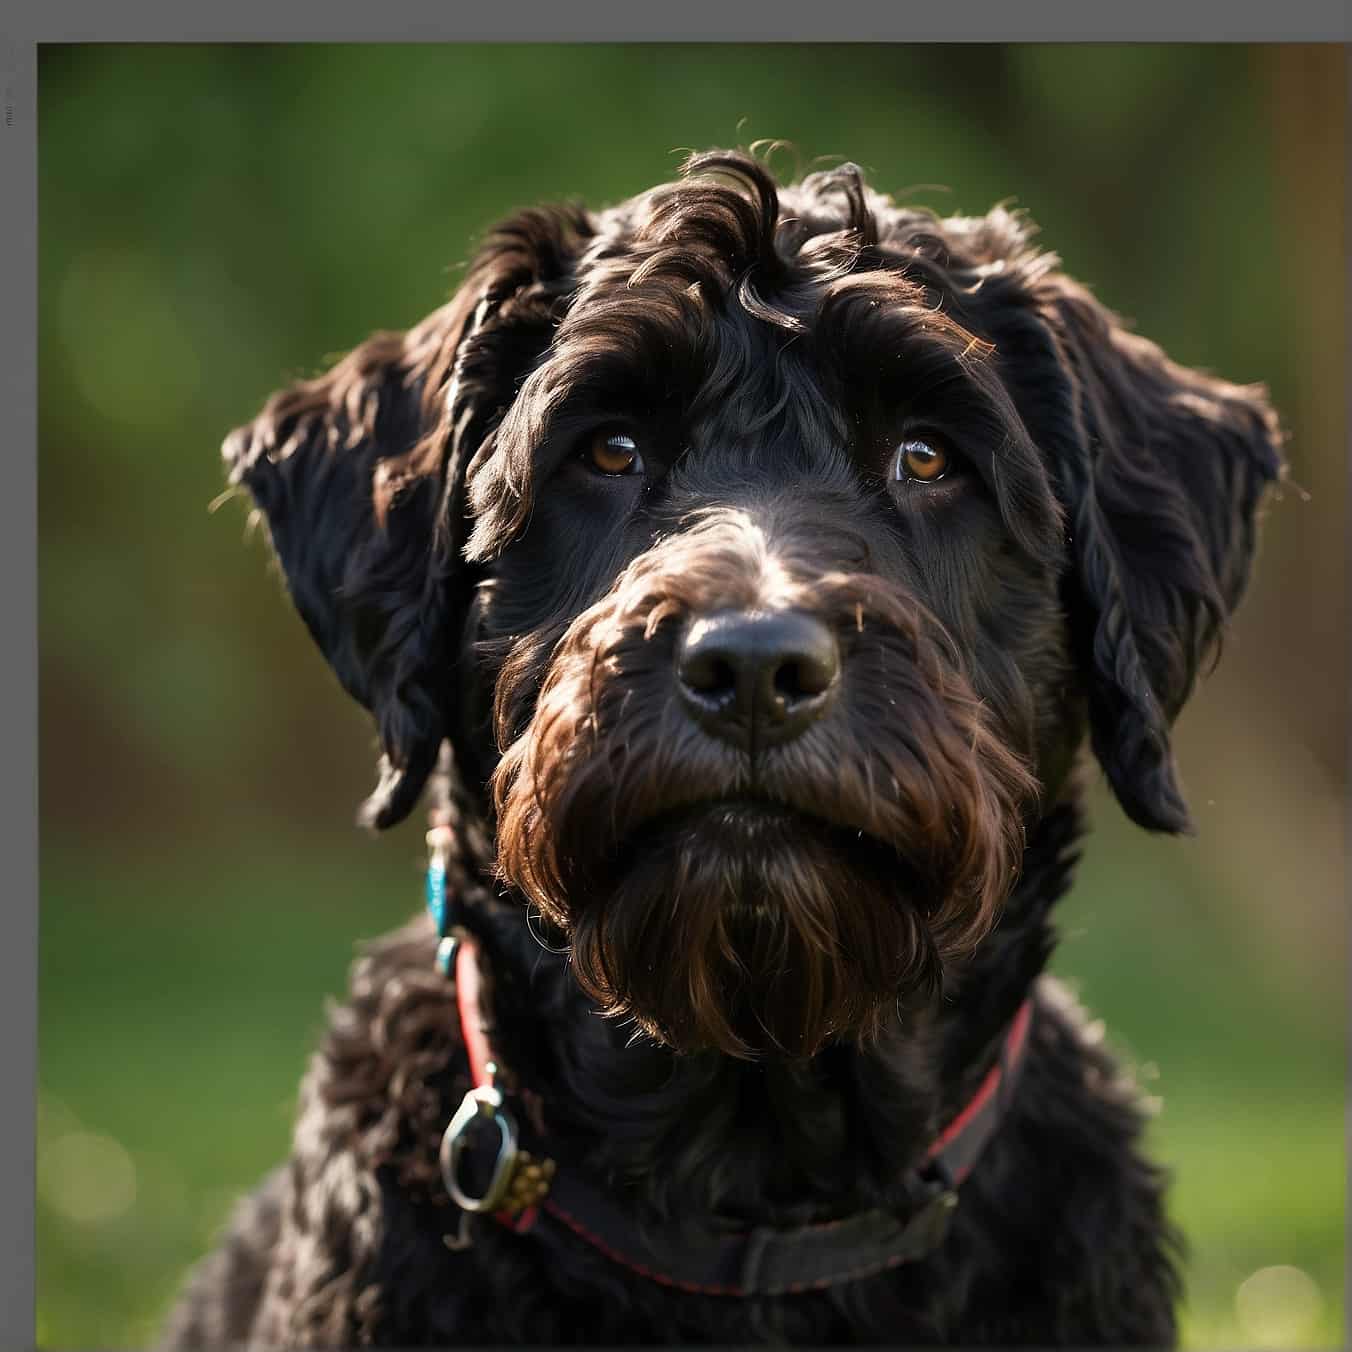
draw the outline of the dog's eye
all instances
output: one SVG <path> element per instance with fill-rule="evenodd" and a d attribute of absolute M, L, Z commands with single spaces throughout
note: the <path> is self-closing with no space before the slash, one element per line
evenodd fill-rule
<path fill-rule="evenodd" d="M 915 480 L 923 482 L 933 482 L 942 478 L 949 468 L 949 455 L 942 447 L 926 440 L 908 439 L 897 448 L 892 477 L 898 480 Z"/>
<path fill-rule="evenodd" d="M 588 440 L 582 452 L 582 458 L 589 468 L 600 474 L 613 477 L 643 473 L 644 463 L 633 438 L 625 434 L 602 430 L 595 433 Z"/>

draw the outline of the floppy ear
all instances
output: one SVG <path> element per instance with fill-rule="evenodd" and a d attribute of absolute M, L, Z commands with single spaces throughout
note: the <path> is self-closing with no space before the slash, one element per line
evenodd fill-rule
<path fill-rule="evenodd" d="M 467 531 L 464 470 L 481 439 L 512 398 L 514 376 L 547 342 L 561 277 L 586 218 L 571 210 L 524 212 L 490 233 L 455 299 L 406 334 L 378 332 L 323 375 L 273 394 L 255 421 L 231 433 L 222 447 L 231 482 L 246 485 L 263 517 L 295 607 L 346 690 L 374 714 L 383 751 L 380 784 L 364 804 L 360 820 L 379 829 L 397 823 L 412 809 L 453 727 L 461 630 L 476 579 L 462 556 Z"/>
<path fill-rule="evenodd" d="M 1057 352 L 1055 415 L 1046 420 L 1070 523 L 1072 567 L 1067 586 L 1073 638 L 1086 681 L 1092 746 L 1128 816 L 1147 829 L 1176 832 L 1191 830 L 1170 748 L 1170 725 L 1190 693 L 1198 670 L 1244 591 L 1254 553 L 1257 510 L 1263 489 L 1282 472 L 1280 428 L 1262 387 L 1239 387 L 1172 363 L 1156 345 L 1127 331 L 1086 289 L 1058 274 L 1043 275 L 1034 293 Z"/>

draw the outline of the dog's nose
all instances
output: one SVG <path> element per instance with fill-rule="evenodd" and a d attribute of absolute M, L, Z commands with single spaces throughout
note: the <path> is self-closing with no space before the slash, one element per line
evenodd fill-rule
<path fill-rule="evenodd" d="M 723 612 L 695 619 L 685 633 L 676 658 L 681 697 L 693 718 L 710 733 L 749 752 L 785 742 L 800 734 L 825 710 L 833 695 L 839 672 L 839 650 L 833 630 L 817 619 L 801 611 L 783 610 L 764 612 Z"/>

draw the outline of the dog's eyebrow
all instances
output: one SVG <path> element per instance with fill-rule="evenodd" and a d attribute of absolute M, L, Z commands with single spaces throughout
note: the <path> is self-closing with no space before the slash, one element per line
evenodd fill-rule
<path fill-rule="evenodd" d="M 469 500 L 476 519 L 465 556 L 473 561 L 492 557 L 525 525 L 533 508 L 538 484 L 561 458 L 569 430 L 581 434 L 585 423 L 610 417 L 639 423 L 648 422 L 668 391 L 690 376 L 672 368 L 693 355 L 672 342 L 654 344 L 655 335 L 661 333 L 660 318 L 631 304 L 614 303 L 570 327 L 565 325 L 540 364 L 527 376 L 489 441 L 482 446 L 469 470 Z M 665 363 L 641 360 L 639 353 L 651 355 L 655 351 L 668 359 Z"/>
<path fill-rule="evenodd" d="M 975 365 L 987 362 L 995 352 L 994 346 L 959 323 L 943 309 L 941 298 L 932 300 L 920 286 L 894 273 L 876 272 L 841 277 L 825 288 L 811 325 L 819 354 L 853 379 L 881 372 L 888 362 L 930 367 L 935 378 L 960 379 Z"/>
<path fill-rule="evenodd" d="M 1053 562 L 1061 553 L 1062 515 L 1041 459 L 995 367 L 996 346 L 961 324 L 919 285 L 894 273 L 855 274 L 832 283 L 820 302 L 810 338 L 818 362 L 832 372 L 838 388 L 863 394 L 884 408 L 921 419 L 931 418 L 949 431 L 994 495 L 1007 528 L 1023 551 L 1040 561 Z M 872 388 L 860 391 L 861 379 Z"/>

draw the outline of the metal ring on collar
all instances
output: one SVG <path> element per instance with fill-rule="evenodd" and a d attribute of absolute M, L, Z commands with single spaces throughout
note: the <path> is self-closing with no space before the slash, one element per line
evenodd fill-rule
<path fill-rule="evenodd" d="M 465 1096 L 443 1135 L 439 1153 L 441 1171 L 447 1190 L 454 1202 L 464 1210 L 475 1213 L 487 1213 L 499 1209 L 506 1196 L 519 1151 L 516 1121 L 504 1103 L 502 1094 L 495 1086 L 471 1089 Z M 468 1130 L 480 1118 L 486 1118 L 497 1126 L 500 1138 L 498 1154 L 490 1180 L 482 1196 L 472 1197 L 461 1188 L 457 1175 L 460 1161 L 466 1147 Z"/>

